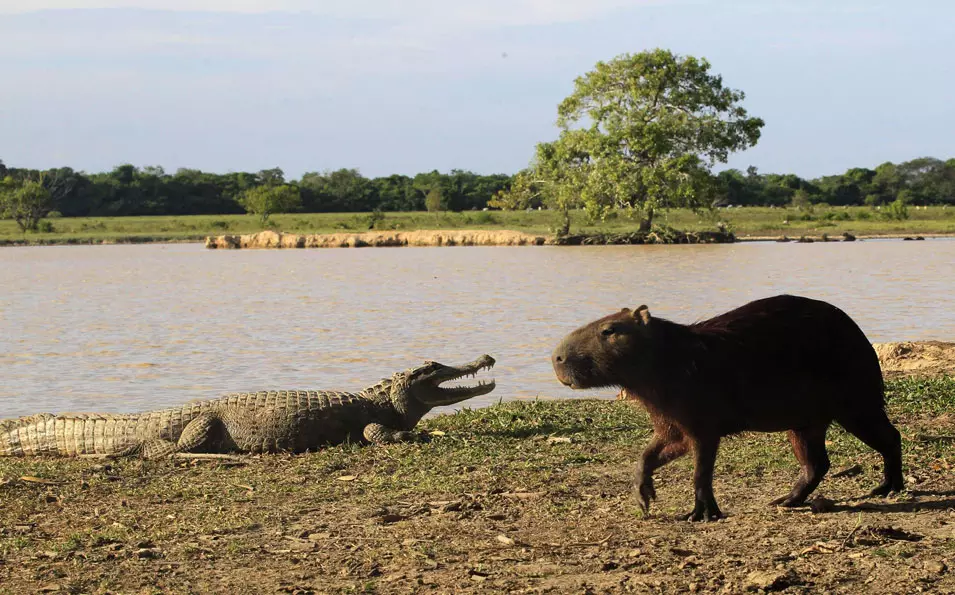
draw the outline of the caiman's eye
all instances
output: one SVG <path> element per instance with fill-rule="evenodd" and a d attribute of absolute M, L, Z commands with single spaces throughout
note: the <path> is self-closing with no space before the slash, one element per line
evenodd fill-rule
<path fill-rule="evenodd" d="M 601 333 L 604 336 L 610 336 L 614 334 L 615 334 L 615 329 L 612 327 L 607 327 L 602 330 Z"/>

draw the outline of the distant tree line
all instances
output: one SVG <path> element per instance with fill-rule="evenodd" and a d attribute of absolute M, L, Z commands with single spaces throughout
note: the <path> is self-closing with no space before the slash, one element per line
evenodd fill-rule
<path fill-rule="evenodd" d="M 853 168 L 842 174 L 807 180 L 791 174 L 759 174 L 753 166 L 744 173 L 734 169 L 722 171 L 717 176 L 721 190 L 721 200 L 727 204 L 757 206 L 780 206 L 792 204 L 864 205 L 874 206 L 887 204 L 898 200 L 902 203 L 916 205 L 955 204 L 955 159 L 942 160 L 929 157 L 924 157 L 898 164 L 886 162 L 873 169 Z"/>
<path fill-rule="evenodd" d="M 121 165 L 108 172 L 88 174 L 65 167 L 40 171 L 5 166 L 0 160 L 0 181 L 6 180 L 6 187 L 11 189 L 30 181 L 41 182 L 50 193 L 52 209 L 67 217 L 220 214 L 245 213 L 251 190 L 261 187 L 293 187 L 300 199 L 293 202 L 295 211 L 304 212 L 348 212 L 441 210 L 460 211 L 484 208 L 492 196 L 510 185 L 511 175 L 483 175 L 456 170 L 449 173 L 429 172 L 412 177 L 399 175 L 367 179 L 354 169 L 307 173 L 297 180 L 287 180 L 280 167 L 252 173 L 244 172 L 218 174 L 192 169 L 180 169 L 173 173 L 166 173 L 162 167 L 137 167 L 129 164 Z"/>
<path fill-rule="evenodd" d="M 459 211 L 483 209 L 498 195 L 509 190 L 517 177 L 505 174 L 483 175 L 467 171 L 421 173 L 412 177 L 401 175 L 367 178 L 354 169 L 307 173 L 297 180 L 287 180 L 281 169 L 219 174 L 184 168 L 169 174 L 160 167 L 121 165 L 108 172 L 88 174 L 65 167 L 41 171 L 6 166 L 0 160 L 0 198 L 0 217 L 15 218 L 12 210 L 3 207 L 19 189 L 22 200 L 42 195 L 46 208 L 66 216 L 117 216 L 247 213 L 249 191 L 259 187 L 291 187 L 299 199 L 282 203 L 286 209 L 302 212 L 348 212 L 440 210 Z M 927 157 L 896 164 L 885 163 L 873 169 L 853 168 L 842 174 L 808 180 L 792 174 L 761 174 L 752 166 L 745 173 L 735 169 L 723 170 L 714 176 L 716 204 L 756 206 L 816 204 L 843 205 L 884 205 L 898 200 L 911 205 L 955 204 L 955 159 L 943 160 Z M 518 204 L 491 203 L 504 208 L 536 208 L 544 203 L 530 199 Z"/>

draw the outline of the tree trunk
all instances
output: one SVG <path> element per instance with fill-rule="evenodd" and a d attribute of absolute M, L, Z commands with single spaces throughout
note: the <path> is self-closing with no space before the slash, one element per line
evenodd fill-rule
<path fill-rule="evenodd" d="M 569 235 L 570 227 L 570 215 L 568 209 L 564 208 L 561 208 L 559 214 L 559 226 L 556 232 L 556 236 L 559 238 Z"/>
<path fill-rule="evenodd" d="M 650 231 L 652 225 L 652 221 L 654 212 L 652 207 L 647 207 L 645 213 L 645 217 L 640 221 L 639 231 L 646 233 Z"/>

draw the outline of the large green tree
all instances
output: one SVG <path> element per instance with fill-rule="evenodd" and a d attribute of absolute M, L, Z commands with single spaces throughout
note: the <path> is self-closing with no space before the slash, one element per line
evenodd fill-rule
<path fill-rule="evenodd" d="M 661 48 L 599 62 L 592 71 L 576 79 L 574 92 L 559 104 L 557 122 L 562 131 L 556 141 L 539 145 L 529 180 L 514 182 L 518 189 L 537 186 L 560 210 L 582 205 L 594 216 L 603 216 L 608 208 L 628 208 L 641 216 L 641 228 L 649 230 L 655 211 L 674 206 L 700 207 L 711 203 L 717 190 L 709 168 L 727 160 L 730 153 L 753 146 L 759 138 L 763 120 L 749 116 L 740 103 L 744 98 L 743 92 L 725 87 L 720 76 L 710 73 L 710 62 L 690 56 L 680 56 Z"/>

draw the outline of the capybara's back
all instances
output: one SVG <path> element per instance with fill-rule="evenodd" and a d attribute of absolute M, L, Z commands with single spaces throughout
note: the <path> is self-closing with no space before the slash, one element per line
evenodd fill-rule
<path fill-rule="evenodd" d="M 719 389 L 725 400 L 724 423 L 741 426 L 737 430 L 759 430 L 768 431 L 792 429 L 821 418 L 837 419 L 860 408 L 884 408 L 884 385 L 879 361 L 874 349 L 859 326 L 842 310 L 826 302 L 796 296 L 782 295 L 752 302 L 723 314 L 687 327 L 690 332 L 685 350 L 693 351 L 694 338 L 708 355 L 704 358 L 694 357 L 701 369 L 697 380 Z M 659 364 L 678 374 L 678 368 L 684 365 L 677 349 L 674 358 Z"/>
<path fill-rule="evenodd" d="M 641 503 L 646 507 L 653 495 L 652 470 L 692 450 L 696 458 L 696 506 L 690 518 L 697 520 L 721 515 L 712 495 L 712 469 L 720 437 L 744 431 L 787 431 L 803 472 L 792 493 L 776 502 L 789 506 L 802 503 L 828 471 L 829 461 L 825 446 L 826 431 L 833 420 L 884 456 L 885 480 L 873 493 L 884 494 L 902 488 L 900 436 L 885 414 L 883 379 L 877 355 L 861 329 L 846 313 L 826 302 L 796 296 L 782 295 L 755 301 L 700 323 L 681 324 L 650 316 L 646 306 L 609 315 L 571 332 L 554 351 L 552 358 L 558 380 L 573 388 L 622 387 L 627 395 L 645 405 L 655 426 L 654 438 L 644 452 L 639 475 Z"/>

